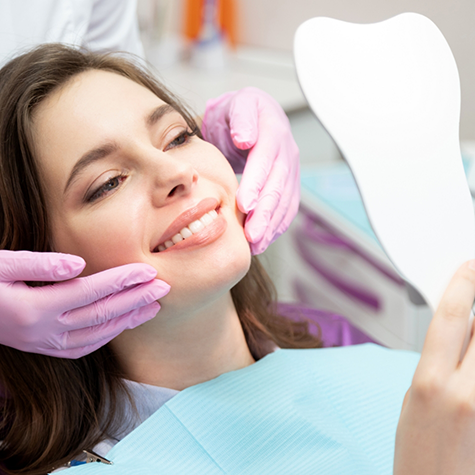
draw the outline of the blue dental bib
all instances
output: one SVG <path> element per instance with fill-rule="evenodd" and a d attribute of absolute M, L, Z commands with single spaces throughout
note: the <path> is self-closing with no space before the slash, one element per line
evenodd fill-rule
<path fill-rule="evenodd" d="M 72 468 L 73 474 L 136 475 L 163 474 L 258 474 L 379 475 L 392 473 L 395 433 L 404 395 L 410 385 L 420 354 L 407 351 L 388 350 L 372 343 L 348 347 L 307 350 L 278 350 L 246 368 L 225 374 L 213 380 L 186 389 L 169 401 L 112 449 L 106 456 L 114 465 L 94 463 Z"/>

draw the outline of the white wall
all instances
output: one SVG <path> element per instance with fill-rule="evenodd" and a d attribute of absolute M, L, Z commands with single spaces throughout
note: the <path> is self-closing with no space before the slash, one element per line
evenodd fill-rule
<path fill-rule="evenodd" d="M 364 23 L 380 21 L 405 11 L 417 12 L 425 15 L 434 21 L 445 36 L 454 54 L 460 73 L 462 93 L 461 139 L 475 139 L 475 0 L 236 0 L 239 8 L 240 40 L 245 44 L 291 51 L 294 32 L 300 23 L 315 16 L 328 16 L 347 21 Z"/>

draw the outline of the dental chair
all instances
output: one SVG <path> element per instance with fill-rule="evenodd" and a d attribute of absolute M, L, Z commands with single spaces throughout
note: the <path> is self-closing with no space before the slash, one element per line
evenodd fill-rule
<path fill-rule="evenodd" d="M 304 305 L 299 305 L 279 303 L 278 310 L 281 314 L 293 320 L 308 320 L 310 323 L 310 330 L 314 335 L 318 335 L 322 339 L 323 347 L 331 347 L 346 346 L 367 343 L 378 343 L 349 322 L 346 318 L 337 314 L 328 311 L 311 308 Z"/>

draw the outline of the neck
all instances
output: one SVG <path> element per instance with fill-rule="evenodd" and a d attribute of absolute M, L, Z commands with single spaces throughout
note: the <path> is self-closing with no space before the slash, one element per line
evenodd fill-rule
<path fill-rule="evenodd" d="M 254 362 L 246 342 L 240 321 L 233 303 L 230 291 L 209 305 L 196 309 L 187 309 L 169 316 L 162 314 L 163 308 L 155 318 L 135 329 L 125 331 L 111 342 L 112 347 L 127 378 L 135 381 L 178 390 L 215 378 L 221 374 L 248 366 Z"/>

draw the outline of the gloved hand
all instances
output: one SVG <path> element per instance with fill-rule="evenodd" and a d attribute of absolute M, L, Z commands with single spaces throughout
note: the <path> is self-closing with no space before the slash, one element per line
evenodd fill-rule
<path fill-rule="evenodd" d="M 229 161 L 235 172 L 243 174 L 237 194 L 237 203 L 240 210 L 248 215 L 245 224 L 245 233 L 254 255 L 262 253 L 278 236 L 285 232 L 296 215 L 298 210 L 300 195 L 299 164 L 299 150 L 292 136 L 289 121 L 282 108 L 270 95 L 254 87 L 248 87 L 236 92 L 230 92 L 207 102 L 202 127 L 202 132 L 205 139 L 220 149 Z"/>
<path fill-rule="evenodd" d="M 156 270 L 145 264 L 131 264 L 107 270 L 90 276 L 74 279 L 85 268 L 85 261 L 79 257 L 66 254 L 0 250 L 0 343 L 24 351 L 66 358 L 77 358 L 89 353 L 104 345 L 124 330 L 133 328 L 154 317 L 161 307 L 156 300 L 168 293 L 170 286 L 162 281 L 155 280 Z M 63 281 L 68 279 L 72 280 L 42 287 L 29 287 L 22 281 Z"/>

